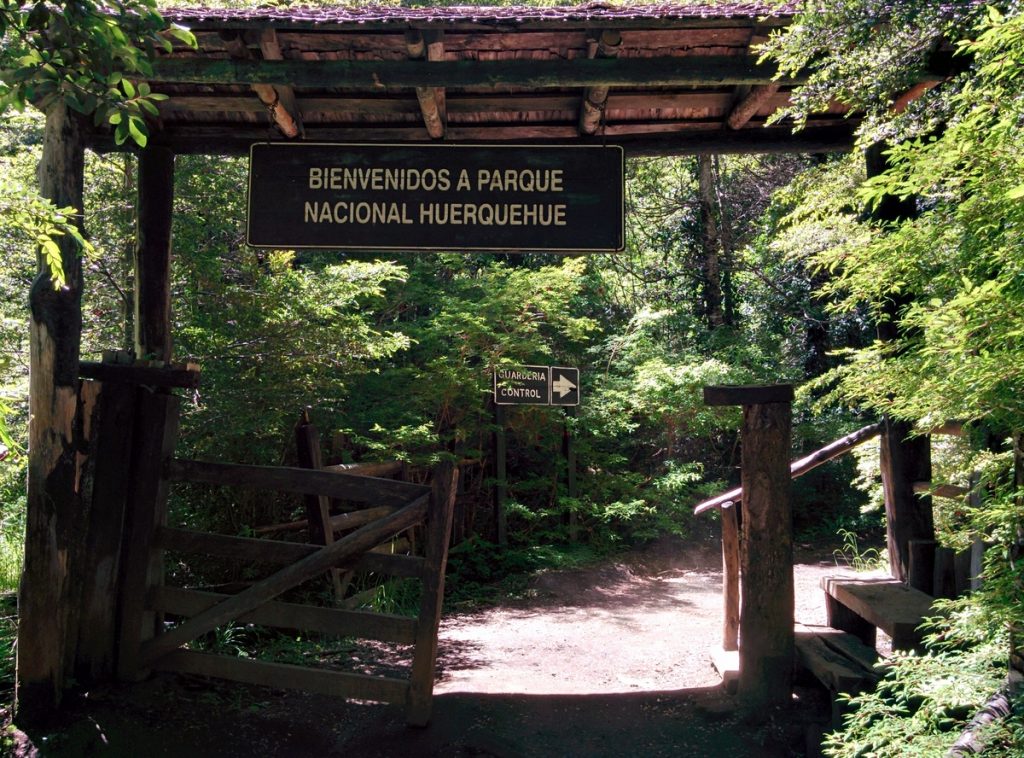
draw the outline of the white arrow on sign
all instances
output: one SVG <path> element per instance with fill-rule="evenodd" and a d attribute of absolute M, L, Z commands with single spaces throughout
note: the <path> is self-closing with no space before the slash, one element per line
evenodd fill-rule
<path fill-rule="evenodd" d="M 559 398 L 563 398 L 572 391 L 576 389 L 576 385 L 570 380 L 561 374 L 557 374 L 557 378 L 552 384 L 552 388 L 554 392 L 558 393 Z"/>

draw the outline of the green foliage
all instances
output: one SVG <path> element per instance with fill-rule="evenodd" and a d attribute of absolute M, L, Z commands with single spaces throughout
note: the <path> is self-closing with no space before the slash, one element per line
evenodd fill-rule
<path fill-rule="evenodd" d="M 940 756 L 946 753 L 971 717 L 1000 686 L 1005 676 L 1005 637 L 997 637 L 967 651 L 932 652 L 926 655 L 896 654 L 887 661 L 888 672 L 875 691 L 848 698 L 854 708 L 844 721 L 844 730 L 827 736 L 824 745 L 826 754 L 834 758 L 851 758 L 869 755 L 879 758 L 904 758 L 908 756 Z M 984 754 L 1008 756 L 1017 755 L 1013 747 L 993 734 L 994 741 Z"/>
<path fill-rule="evenodd" d="M 845 564 L 857 571 L 872 571 L 882 569 L 888 570 L 888 559 L 875 547 L 862 548 L 857 534 L 849 529 L 839 528 L 836 534 L 842 538 L 843 546 L 833 551 L 833 556 L 837 565 Z"/>
<path fill-rule="evenodd" d="M 150 91 L 148 83 L 134 81 L 152 74 L 152 59 L 156 50 L 172 51 L 174 42 L 195 46 L 194 36 L 182 27 L 166 25 L 153 0 L 134 0 L 111 2 L 84 0 L 64 4 L 59 10 L 41 0 L 25 5 L 9 0 L 0 0 L 0 35 L 6 43 L 0 58 L 0 113 L 12 107 L 21 110 L 33 102 L 45 110 L 48 102 L 60 97 L 71 109 L 93 117 L 95 124 L 112 124 L 117 145 L 130 140 L 144 148 L 148 138 L 147 118 L 159 115 L 156 104 L 168 96 Z"/>
<path fill-rule="evenodd" d="M 896 98 L 923 79 L 935 81 L 936 76 L 927 74 L 931 65 L 942 63 L 937 51 L 942 41 L 960 41 L 985 11 L 980 3 L 950 3 L 939 0 L 903 0 L 894 3 L 881 0 L 836 0 L 826 5 L 807 7 L 789 27 L 776 33 L 760 48 L 763 54 L 777 63 L 783 75 L 810 74 L 808 83 L 796 89 L 790 106 L 775 113 L 774 121 L 791 118 L 799 128 L 812 113 L 826 111 L 833 100 L 841 102 L 868 116 L 862 135 L 867 144 L 891 138 L 898 133 L 925 133 L 935 128 L 950 113 L 942 97 L 921 97 L 899 118 L 891 110 Z"/>
<path fill-rule="evenodd" d="M 976 435 L 964 451 L 938 447 L 935 480 L 973 482 L 984 506 L 968 510 L 961 499 L 935 498 L 936 527 L 942 543 L 961 548 L 975 538 L 989 542 L 982 589 L 943 610 L 926 657 L 896 659 L 890 676 L 875 694 L 857 697 L 845 729 L 828 740 L 831 755 L 933 755 L 946 751 L 966 719 L 997 689 L 1006 673 L 1007 630 L 1024 619 L 1018 551 L 1022 494 L 1013 483 L 1013 454 L 1004 440 L 1024 428 L 1022 365 L 1024 350 L 1019 316 L 1024 302 L 1021 250 L 1024 138 L 1020 92 L 1024 79 L 1024 15 L 1017 4 L 1007 5 L 1003 14 L 993 6 L 928 2 L 880 4 L 850 0 L 820 12 L 801 14 L 792 34 L 774 39 L 770 51 L 791 70 L 809 63 L 816 70 L 798 102 L 811 103 L 831 96 L 870 108 L 875 116 L 864 138 L 897 138 L 888 149 L 889 171 L 862 183 L 844 172 L 825 169 L 788 217 L 793 238 L 825 241 L 811 247 L 809 264 L 823 277 L 821 290 L 835 313 L 850 316 L 867 312 L 877 319 L 899 318 L 896 339 L 846 349 L 843 362 L 820 382 L 830 390 L 824 398 L 911 421 L 924 431 L 955 417 L 989 432 Z M 956 44 L 958 75 L 931 90 L 904 118 L 893 118 L 885 112 L 892 95 L 909 82 L 940 34 Z M 905 221 L 878 223 L 864 217 L 859 206 L 875 207 L 889 197 L 916 199 L 917 217 Z M 1022 742 L 1019 718 L 993 739 L 992 755 L 1020 755 Z"/>

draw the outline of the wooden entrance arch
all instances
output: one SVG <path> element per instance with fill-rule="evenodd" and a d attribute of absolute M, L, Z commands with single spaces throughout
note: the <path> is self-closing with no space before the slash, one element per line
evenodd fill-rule
<path fill-rule="evenodd" d="M 152 122 L 150 144 L 140 152 L 135 305 L 135 356 L 141 359 L 171 362 L 170 312 L 171 220 L 174 156 L 181 153 L 242 154 L 256 140 L 451 143 L 586 143 L 622 145 L 628 155 L 837 151 L 850 148 L 857 117 L 838 105 L 811 118 L 795 135 L 787 124 L 766 125 L 767 116 L 786 102 L 797 79 L 776 79 L 773 67 L 758 63 L 752 47 L 790 20 L 766 2 L 722 2 L 715 5 L 589 6 L 566 8 L 341 8 L 177 11 L 171 19 L 191 27 L 198 40 L 198 50 L 176 49 L 156 62 L 150 85 L 169 96 Z M 73 675 L 81 682 L 106 678 L 120 653 L 117 621 L 124 585 L 139 578 L 114 569 L 127 552 L 123 540 L 109 541 L 111 527 L 142 518 L 131 499 L 123 516 L 110 503 L 126 502 L 121 472 L 90 466 L 90 441 L 118 434 L 116 425 L 89 427 L 96 392 L 80 360 L 82 267 L 70 240 L 62 250 L 68 287 L 54 292 L 44 271 L 33 288 L 31 326 L 31 409 L 26 557 L 21 593 L 18 663 L 20 705 L 25 718 L 53 710 Z M 40 182 L 43 194 L 60 206 L 82 207 L 84 150 L 119 151 L 110 129 L 87 124 L 59 104 L 48 112 Z M 153 376 L 137 365 L 114 369 L 123 380 L 152 387 Z M 169 451 L 154 438 L 152 467 L 159 474 Z M 115 602 L 91 605 L 91 589 L 106 588 Z M 157 427 L 140 425 L 143 440 Z M 100 537 L 110 554 L 95 553 Z M 148 554 L 133 564 L 148 565 Z"/>

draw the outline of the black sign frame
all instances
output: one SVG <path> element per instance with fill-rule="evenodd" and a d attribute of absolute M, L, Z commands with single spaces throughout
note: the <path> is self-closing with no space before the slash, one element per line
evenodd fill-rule
<path fill-rule="evenodd" d="M 290 249 L 372 250 L 388 251 L 543 252 L 567 254 L 622 251 L 625 243 L 624 190 L 624 152 L 621 146 L 584 145 L 424 144 L 266 142 L 251 145 L 246 242 L 255 247 Z"/>
<path fill-rule="evenodd" d="M 498 406 L 529 405 L 540 406 L 571 407 L 580 405 L 580 369 L 575 367 L 526 365 L 520 366 L 496 366 L 492 374 L 494 403 Z M 565 379 L 573 386 L 556 396 L 554 384 Z M 513 391 L 521 393 L 517 396 L 512 395 Z"/>

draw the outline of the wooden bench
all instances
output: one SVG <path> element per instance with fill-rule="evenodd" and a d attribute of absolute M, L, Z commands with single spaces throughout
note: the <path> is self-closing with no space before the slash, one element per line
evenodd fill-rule
<path fill-rule="evenodd" d="M 829 626 L 851 633 L 869 647 L 875 647 L 876 629 L 881 629 L 891 637 L 893 650 L 920 649 L 923 635 L 918 627 L 931 610 L 932 597 L 895 579 L 857 579 L 834 577 L 822 577 L 821 586 L 826 594 L 826 607 Z"/>

